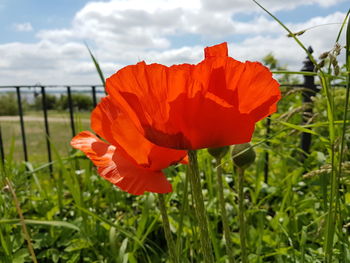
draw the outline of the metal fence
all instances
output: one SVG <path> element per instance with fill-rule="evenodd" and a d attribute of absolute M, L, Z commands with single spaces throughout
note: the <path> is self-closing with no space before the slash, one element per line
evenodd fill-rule
<path fill-rule="evenodd" d="M 52 163 L 52 152 L 50 140 L 50 133 L 47 102 L 47 92 L 63 95 L 65 93 L 67 97 L 70 127 L 72 136 L 76 136 L 75 116 L 72 93 L 75 92 L 82 94 L 91 93 L 93 108 L 98 104 L 98 93 L 105 95 L 104 90 L 102 85 L 73 85 L 65 86 L 51 85 L 47 86 L 29 85 L 24 86 L 0 86 L 0 93 L 11 93 L 15 92 L 17 100 L 17 105 L 19 120 L 24 161 L 29 162 L 28 151 L 24 118 L 24 113 L 22 105 L 23 91 L 24 89 L 26 94 L 31 93 L 37 95 L 41 95 L 41 105 L 43 116 L 45 134 L 47 149 L 47 162 Z M 5 153 L 3 136 L 0 123 L 0 149 L 1 161 L 4 166 L 5 160 Z M 52 165 L 49 165 L 50 172 L 52 172 Z M 38 94 L 38 89 L 40 90 Z"/>
<path fill-rule="evenodd" d="M 25 89 L 33 89 L 38 94 L 37 90 L 40 89 L 43 118 L 47 149 L 47 162 L 52 163 L 52 153 L 50 139 L 50 129 L 47 106 L 47 96 L 46 96 L 48 89 L 51 93 L 53 89 L 60 89 L 60 92 L 66 94 L 68 101 L 68 109 L 72 136 L 76 136 L 75 116 L 72 93 L 75 92 L 81 92 L 83 88 L 84 94 L 89 93 L 91 94 L 93 106 L 95 107 L 98 102 L 98 98 L 97 93 L 105 95 L 103 87 L 100 85 L 81 85 L 59 86 L 39 86 L 0 86 L 0 91 L 11 91 L 16 93 L 19 120 L 23 153 L 24 161 L 28 162 L 28 151 L 26 137 L 26 133 L 22 103 L 22 91 Z M 302 99 L 304 103 L 311 102 L 311 98 L 319 89 L 315 83 L 313 75 L 307 76 L 305 74 L 303 84 L 294 84 L 282 83 L 281 86 L 287 87 L 299 87 L 302 91 Z M 302 133 L 300 146 L 305 156 L 309 153 L 309 149 L 311 144 L 311 133 Z M 0 152 L 2 165 L 5 161 L 5 153 L 3 137 L 0 123 Z M 268 177 L 268 170 L 269 156 L 267 152 L 265 154 L 265 166 L 264 168 L 265 180 L 267 183 Z M 308 71 L 312 72 L 314 68 L 311 62 L 307 59 L 303 62 L 304 64 L 303 71 Z M 306 123 L 312 112 L 312 108 L 303 111 L 303 123 Z M 266 127 L 266 136 L 269 138 L 271 121 L 270 121 L 269 117 L 265 123 Z M 52 164 L 49 167 L 51 174 L 52 172 Z M 267 145 L 269 145 L 269 140 L 267 140 Z"/>

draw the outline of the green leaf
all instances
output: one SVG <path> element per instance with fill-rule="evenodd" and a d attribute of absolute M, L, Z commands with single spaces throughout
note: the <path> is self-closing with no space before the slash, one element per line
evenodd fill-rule
<path fill-rule="evenodd" d="M 102 71 L 98 62 L 92 53 L 90 49 L 86 43 L 85 44 L 88 50 L 92 60 L 93 60 L 95 67 L 98 73 L 102 83 L 103 83 L 104 88 L 105 86 L 105 79 Z"/>
<path fill-rule="evenodd" d="M 81 253 L 77 253 L 73 255 L 69 260 L 69 261 L 66 262 L 68 263 L 74 263 L 79 262 L 80 254 Z"/>
<path fill-rule="evenodd" d="M 127 255 L 126 251 L 128 243 L 128 238 L 125 238 L 122 243 L 119 250 L 118 261 L 120 263 L 126 262 L 125 261 L 125 257 L 126 259 L 128 258 L 124 256 L 128 256 Z"/>
<path fill-rule="evenodd" d="M 13 263 L 22 263 L 26 262 L 25 259 L 25 258 L 29 257 L 28 249 L 24 248 L 21 249 L 17 251 L 16 252 L 13 256 Z"/>
<path fill-rule="evenodd" d="M 52 226 L 57 227 L 64 227 L 68 228 L 73 229 L 79 232 L 81 230 L 76 225 L 63 221 L 53 221 L 41 220 L 37 220 L 25 219 L 24 222 L 25 224 L 44 225 Z M 0 219 L 0 224 L 20 224 L 20 219 Z"/>
<path fill-rule="evenodd" d="M 106 219 L 105 219 L 90 211 L 77 205 L 76 206 L 77 208 L 83 212 L 108 225 L 112 227 L 115 227 L 116 229 L 127 237 L 128 237 L 133 240 L 137 243 L 144 249 L 145 249 L 143 244 L 139 239 L 134 236 L 136 235 L 125 230 L 119 226 Z"/>
<path fill-rule="evenodd" d="M 92 245 L 93 244 L 89 241 L 85 239 L 73 239 L 72 241 L 71 239 L 70 245 L 67 247 L 65 249 L 66 252 L 71 252 L 81 250 L 86 248 L 90 248 Z"/>
<path fill-rule="evenodd" d="M 329 141 L 329 140 L 321 136 L 321 135 L 310 129 L 306 128 L 303 126 L 296 125 L 291 123 L 282 121 L 277 121 L 280 123 L 290 128 L 297 130 L 301 132 L 308 133 L 318 136 L 321 140 L 322 141 L 328 143 Z"/>

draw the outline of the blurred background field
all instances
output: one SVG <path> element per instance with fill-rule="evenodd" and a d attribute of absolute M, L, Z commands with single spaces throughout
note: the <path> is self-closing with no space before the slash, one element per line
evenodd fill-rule
<path fill-rule="evenodd" d="M 43 163 L 47 162 L 47 155 L 45 129 L 42 113 L 38 111 L 30 111 L 25 113 L 24 122 L 26 132 L 27 146 L 30 155 L 29 160 L 34 163 Z M 68 112 L 56 111 L 48 111 L 50 129 L 54 135 L 50 138 L 52 144 L 56 146 L 58 152 L 62 155 L 67 155 L 71 151 L 71 147 L 69 143 L 72 137 L 70 122 L 70 118 Z M 20 125 L 18 116 L 12 116 L 10 117 L 0 117 L 2 133 L 3 138 L 7 138 L 4 142 L 5 155 L 12 155 L 14 159 L 18 160 L 18 161 L 23 159 L 22 141 Z M 86 112 L 80 112 L 75 115 L 76 119 L 76 126 L 81 128 L 78 130 L 88 130 L 90 127 L 90 113 Z"/>

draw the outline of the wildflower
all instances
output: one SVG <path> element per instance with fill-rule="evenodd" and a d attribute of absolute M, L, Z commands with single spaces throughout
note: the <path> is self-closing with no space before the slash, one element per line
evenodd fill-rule
<path fill-rule="evenodd" d="M 119 106 L 130 118 L 139 132 L 152 142 L 160 146 L 176 149 L 188 149 L 213 148 L 250 142 L 256 122 L 276 111 L 276 103 L 281 98 L 278 82 L 272 78 L 271 72 L 259 62 L 240 62 L 228 56 L 227 42 L 204 49 L 205 59 L 197 65 L 186 64 L 176 65 L 169 67 L 158 64 L 147 65 L 143 62 L 125 67 L 107 79 L 106 88 L 111 100 Z"/>
<path fill-rule="evenodd" d="M 125 191 L 137 195 L 143 194 L 146 191 L 160 193 L 165 193 L 173 191 L 171 186 L 161 170 L 184 159 L 186 152 L 184 151 L 169 149 L 155 145 L 142 136 L 135 128 L 128 118 L 111 100 L 107 95 L 99 104 L 92 113 L 91 120 L 91 127 L 96 133 L 109 142 L 107 143 L 103 141 L 89 131 L 85 131 L 80 133 L 72 139 L 71 144 L 74 148 L 78 149 L 84 152 L 87 156 L 97 166 L 99 174 L 104 178 Z"/>

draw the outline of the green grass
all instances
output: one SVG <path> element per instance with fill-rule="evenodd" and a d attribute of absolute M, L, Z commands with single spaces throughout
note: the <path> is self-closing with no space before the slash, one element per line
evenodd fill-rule
<path fill-rule="evenodd" d="M 48 117 L 59 118 L 69 118 L 69 114 L 68 111 L 49 110 L 48 113 Z M 32 116 L 43 117 L 43 113 L 42 111 L 34 110 L 29 110 L 24 113 L 26 117 L 27 116 Z M 91 112 L 89 111 L 82 111 L 78 112 L 75 112 L 75 116 L 76 114 L 78 118 L 85 119 L 90 119 L 90 116 Z"/>
<path fill-rule="evenodd" d="M 324 245 L 323 243 L 324 255 L 324 262 L 333 262 L 334 255 L 340 251 L 344 259 L 348 260 L 348 256 L 345 251 L 349 251 L 349 241 L 343 237 L 344 214 L 343 205 L 347 203 L 344 202 L 344 190 L 348 188 L 342 187 L 342 180 L 344 177 L 342 173 L 344 145 L 347 124 L 346 125 L 350 83 L 350 75 L 349 71 L 350 65 L 349 51 L 350 47 L 350 9 L 348 12 L 335 39 L 335 44 L 333 49 L 327 52 L 325 58 L 322 58 L 324 63 L 318 63 L 310 52 L 298 38 L 299 33 L 294 33 L 276 17 L 257 2 L 253 0 L 254 2 L 284 28 L 300 47 L 307 53 L 309 60 L 313 63 L 318 74 L 317 75 L 322 88 L 322 93 L 325 97 L 326 107 L 326 115 L 328 123 L 328 128 L 327 139 L 323 139 L 324 147 L 328 154 L 328 161 L 330 168 L 328 176 L 322 176 L 321 186 L 323 195 L 322 198 L 324 202 L 325 218 L 325 226 L 323 229 Z M 343 106 L 344 113 L 342 130 L 336 128 L 335 122 L 337 114 L 335 100 L 335 88 L 332 84 L 340 73 L 340 69 L 337 57 L 340 54 L 341 46 L 338 42 L 347 23 L 345 52 L 346 56 L 345 73 L 347 84 L 347 88 L 346 97 Z M 326 58 L 328 58 L 328 63 L 326 66 Z M 336 237 L 341 240 L 335 241 Z"/>
<path fill-rule="evenodd" d="M 47 151 L 43 113 L 40 111 L 30 111 L 25 113 L 25 117 L 40 117 L 42 120 L 26 121 L 24 123 L 27 147 L 29 155 L 29 161 L 35 163 L 42 163 L 47 162 Z M 50 137 L 51 143 L 56 147 L 58 152 L 63 156 L 67 156 L 70 151 L 71 153 L 70 141 L 73 135 L 71 130 L 70 123 L 69 112 L 52 111 L 48 111 Z M 13 158 L 18 161 L 24 160 L 20 122 L 18 121 L 1 121 L 1 129 L 4 142 L 5 156 L 10 154 L 12 144 L 14 144 L 14 149 Z M 75 114 L 75 122 L 76 132 L 89 129 L 89 124 L 90 112 L 80 112 Z M 62 120 L 60 122 L 54 121 L 50 121 L 50 118 L 58 118 Z"/>

